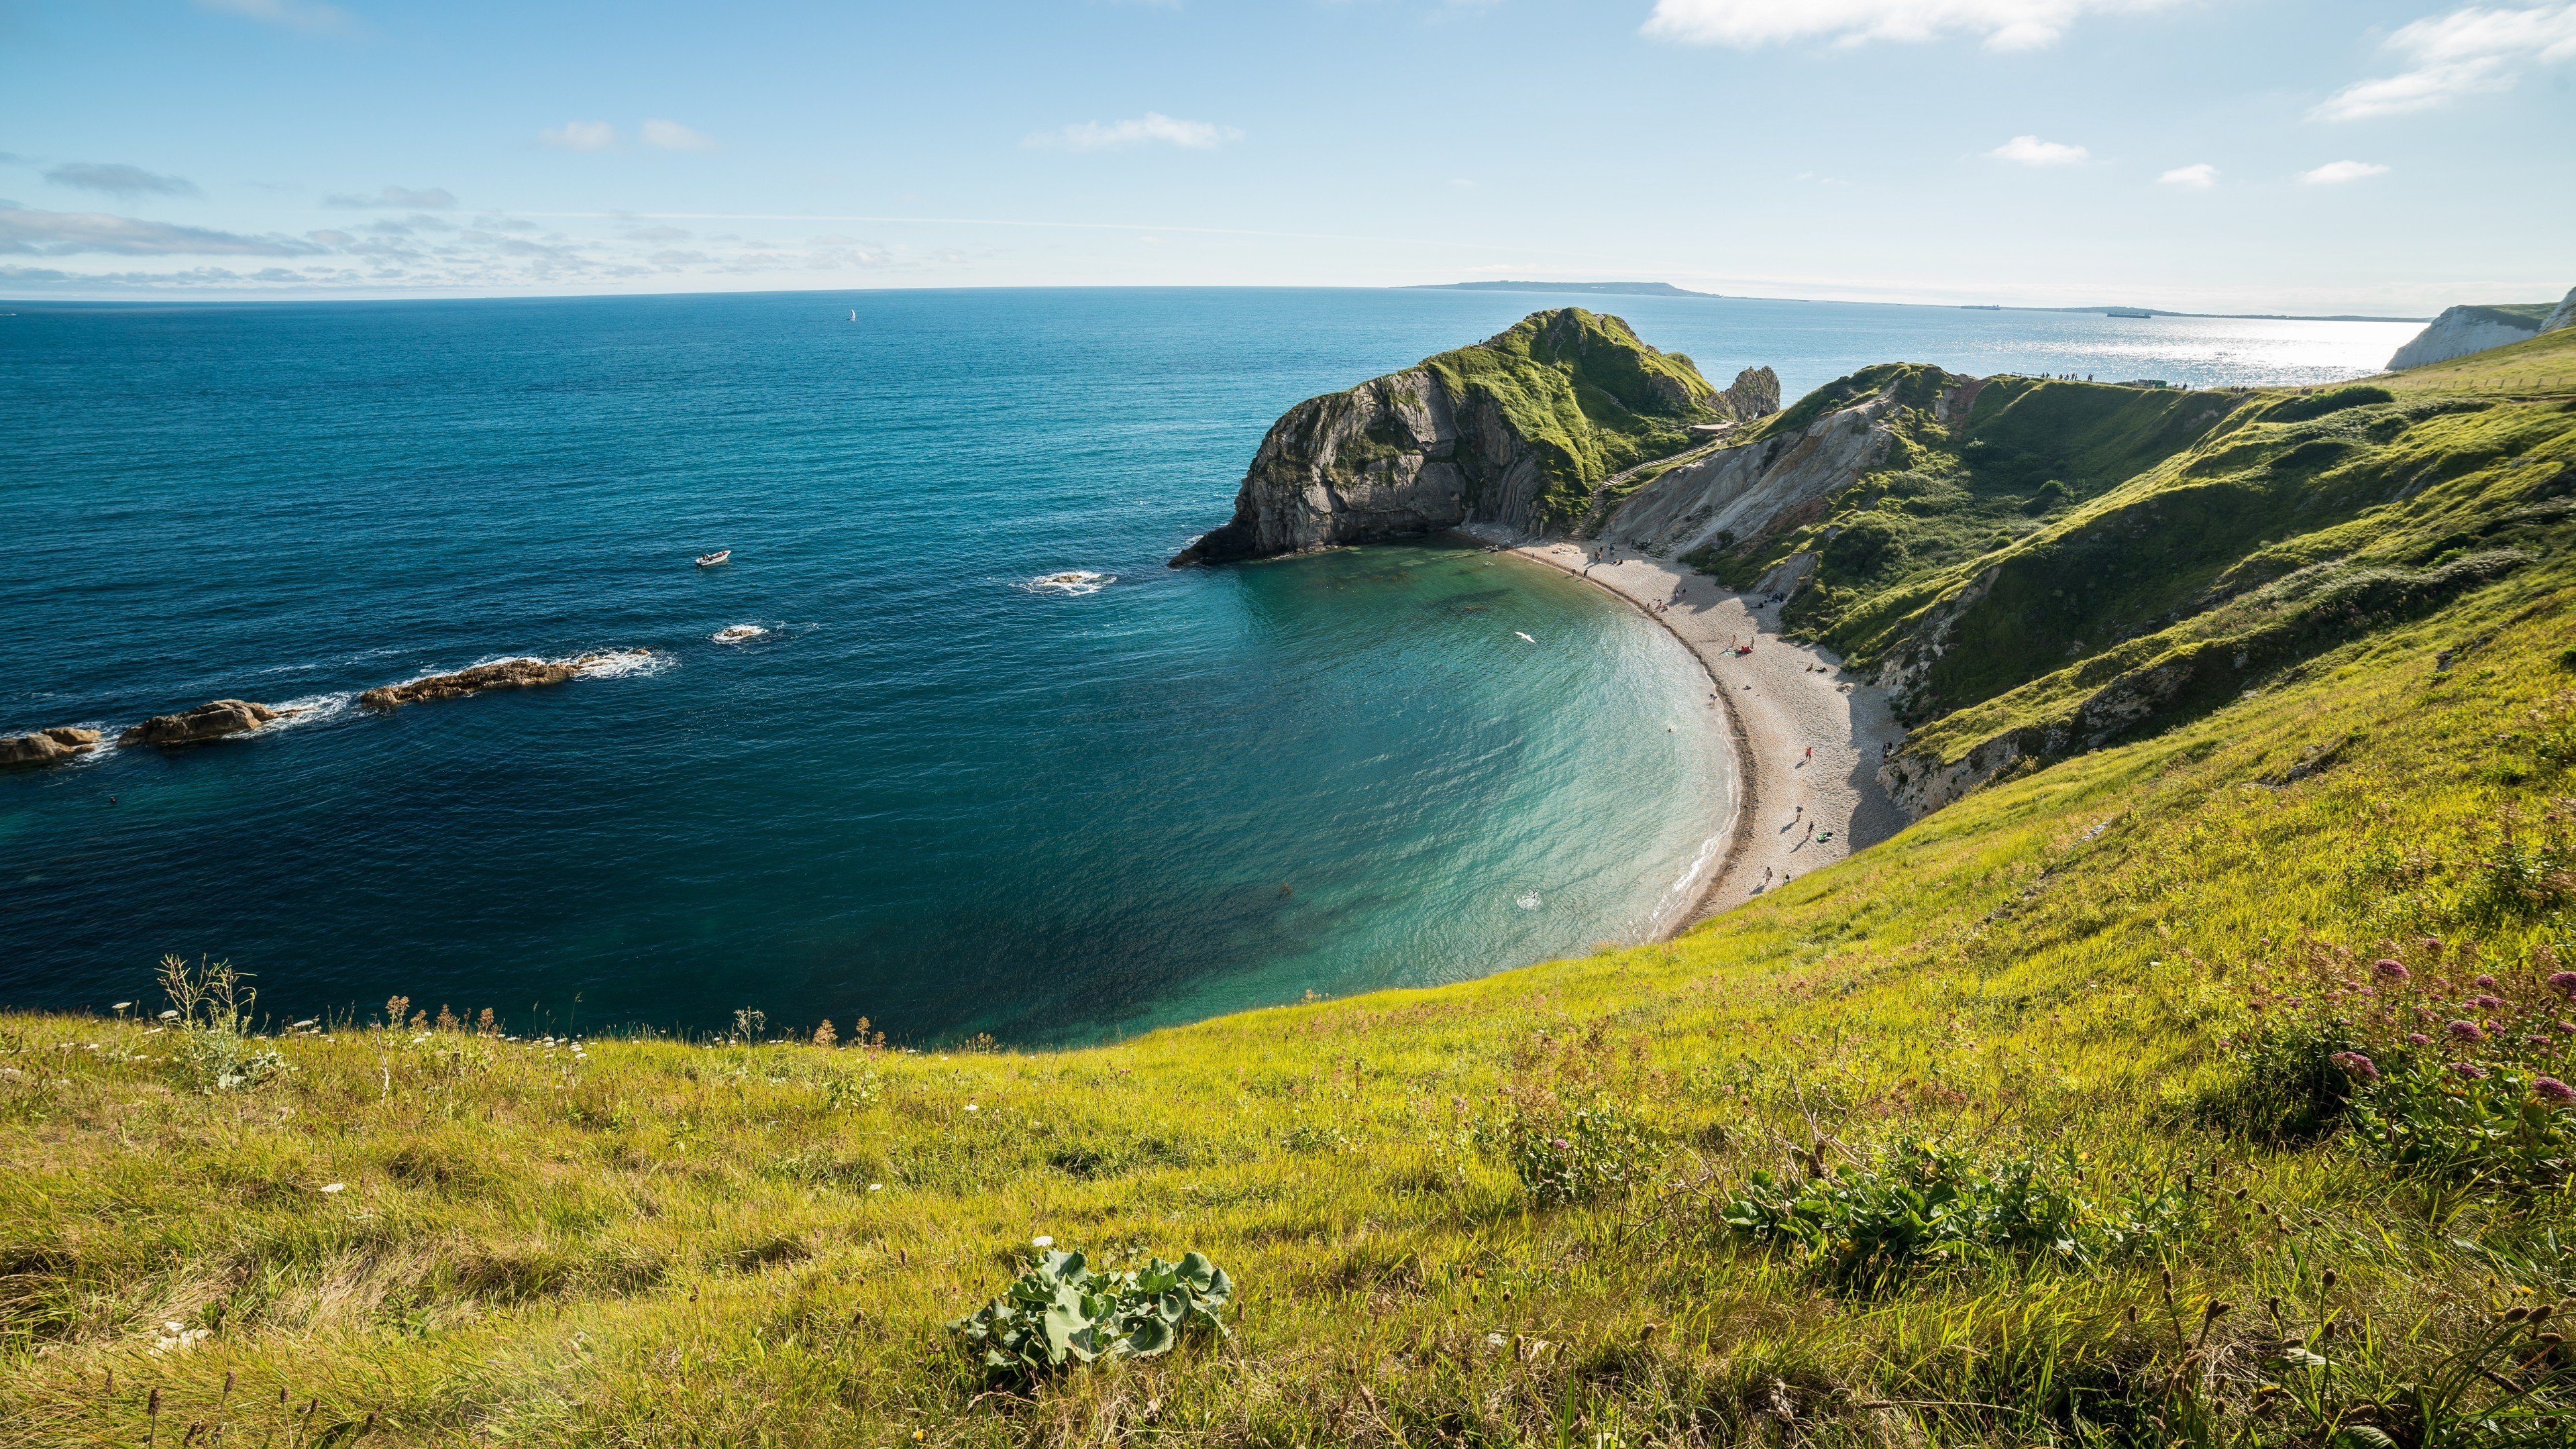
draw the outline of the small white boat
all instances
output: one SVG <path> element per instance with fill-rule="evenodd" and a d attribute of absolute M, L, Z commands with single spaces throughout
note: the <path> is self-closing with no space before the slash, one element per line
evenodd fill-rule
<path fill-rule="evenodd" d="M 708 567 L 723 564 L 729 560 L 731 552 L 730 548 L 698 556 L 695 561 L 698 567 Z"/>
<path fill-rule="evenodd" d="M 851 309 L 849 316 L 849 321 L 853 323 L 857 322 L 858 318 L 855 309 Z"/>

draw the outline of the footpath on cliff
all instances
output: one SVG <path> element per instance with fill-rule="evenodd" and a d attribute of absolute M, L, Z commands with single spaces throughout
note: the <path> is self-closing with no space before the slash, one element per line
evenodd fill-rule
<path fill-rule="evenodd" d="M 1625 599 L 1672 632 L 1707 665 L 1737 744 L 1738 808 L 1724 861 L 1686 924 L 1695 923 L 1896 834 L 1911 821 L 1876 779 L 1883 752 L 1905 738 L 1881 689 L 1846 676 L 1832 651 L 1786 639 L 1777 632 L 1777 606 L 1730 591 L 1685 566 L 1620 550 L 1618 563 L 1591 563 L 1592 543 L 1517 543 L 1512 552 L 1583 578 Z"/>

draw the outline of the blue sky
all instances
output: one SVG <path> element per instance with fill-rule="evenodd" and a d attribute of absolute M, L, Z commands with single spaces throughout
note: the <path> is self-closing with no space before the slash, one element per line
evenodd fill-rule
<path fill-rule="evenodd" d="M 2199 310 L 2420 313 L 2457 301 L 2542 300 L 2576 283 L 2576 0 L 1590 0 L 1168 0 L 1164 3 L 378 3 L 374 0 L 0 0 L 0 296 L 382 295 L 1058 284 L 1379 285 L 1495 278 L 1640 279 L 1747 295 L 2058 305 L 2121 302 Z"/>

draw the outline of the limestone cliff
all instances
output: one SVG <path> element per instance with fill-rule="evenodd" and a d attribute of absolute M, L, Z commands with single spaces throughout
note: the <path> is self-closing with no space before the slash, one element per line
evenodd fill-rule
<path fill-rule="evenodd" d="M 1538 534 L 1565 528 L 1589 511 L 1594 490 L 1623 469 L 1691 447 L 1693 425 L 1755 419 L 1778 408 L 1778 382 L 1768 369 L 1746 370 L 1725 393 L 1714 390 L 1688 358 L 1645 345 L 1622 319 L 1570 308 L 1539 312 L 1483 343 L 1430 358 L 1415 367 L 1296 405 L 1268 431 L 1244 479 L 1231 521 L 1195 541 L 1172 565 L 1221 562 L 1408 535 L 1482 521 Z"/>
<path fill-rule="evenodd" d="M 2478 305 L 2450 307 L 2393 355 L 2388 364 L 2390 370 L 2409 369 L 2515 343 L 2537 336 L 2552 313 L 2550 303 L 2506 306 Z"/>
<path fill-rule="evenodd" d="M 2544 320 L 2540 331 L 2545 334 L 2576 326 L 2576 288 L 2571 288 L 2566 297 L 2562 299 Z"/>

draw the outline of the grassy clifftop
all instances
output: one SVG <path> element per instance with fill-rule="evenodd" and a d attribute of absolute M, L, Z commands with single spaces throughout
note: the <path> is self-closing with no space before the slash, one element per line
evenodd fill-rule
<path fill-rule="evenodd" d="M 2044 764 L 1679 939 L 1427 990 L 1249 1013 L 1098 1050 L 1038 1055 L 630 1040 L 556 1044 L 361 1022 L 277 1040 L 67 1016 L 0 1019 L 0 1440 L 131 1445 L 224 1427 L 224 1443 L 1045 1444 L 2566 1445 L 2576 1404 L 2556 1306 L 2576 1298 L 2570 1170 L 2576 941 L 2576 561 L 2553 535 L 2518 540 L 2527 562 L 2390 617 L 2151 735 Z M 2062 511 L 1992 514 L 2022 545 L 2123 508 L 2129 457 L 2174 489 L 2243 476 L 2188 467 L 2251 446 L 2263 460 L 2402 420 L 2424 469 L 2484 437 L 2487 461 L 2422 481 L 2418 552 L 2490 488 L 2542 477 L 2515 411 L 2576 399 L 2576 351 L 2559 350 L 2391 384 L 2386 402 L 2234 398 L 2205 426 L 2184 395 L 2066 396 L 2099 414 L 2074 453 L 2027 411 L 2045 384 L 1996 391 L 1970 428 L 2073 487 Z M 985 1376 L 940 1326 L 1000 1292 L 1043 1236 L 1124 1265 L 1203 1249 L 1236 1283 L 1230 1338 L 1030 1381 Z M 1968 497 L 2023 498 L 1984 462 L 1944 461 L 1936 480 Z"/>
<path fill-rule="evenodd" d="M 1462 413 L 1489 406 L 1539 457 L 1545 478 L 1531 526 L 1542 531 L 1581 516 L 1590 507 L 1592 490 L 1613 474 L 1644 461 L 1673 454 L 1688 445 L 1687 425 L 1717 418 L 1716 393 L 1687 356 L 1663 353 L 1640 340 L 1624 320 L 1574 307 L 1534 313 L 1492 339 L 1428 358 L 1421 365 L 1440 381 Z"/>

